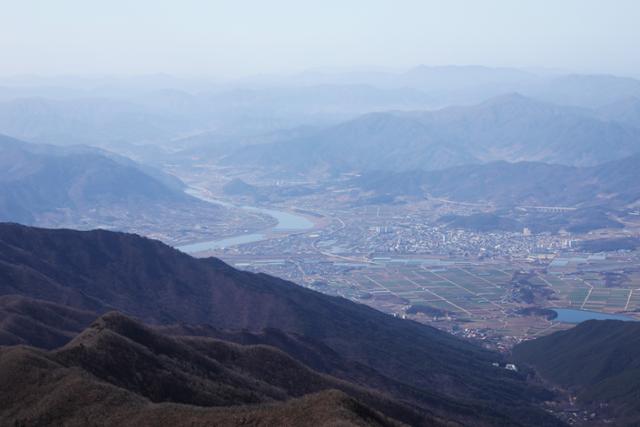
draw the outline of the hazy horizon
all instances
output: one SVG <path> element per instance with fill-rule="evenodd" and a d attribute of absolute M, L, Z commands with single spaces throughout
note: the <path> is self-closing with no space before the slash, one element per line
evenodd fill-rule
<path fill-rule="evenodd" d="M 70 72 L 58 73 L 26 73 L 0 74 L 0 79 L 16 81 L 34 79 L 50 80 L 61 79 L 92 80 L 109 79 L 132 79 L 148 77 L 163 77 L 188 80 L 205 80 L 223 83 L 246 80 L 256 78 L 273 76 L 275 77 L 302 76 L 306 74 L 335 75 L 362 73 L 375 73 L 402 74 L 423 67 L 436 69 L 441 68 L 480 68 L 500 70 L 515 70 L 542 76 L 547 75 L 608 75 L 626 78 L 640 78 L 640 72 L 636 74 L 612 72 L 606 70 L 594 71 L 574 69 L 570 68 L 540 67 L 497 66 L 480 63 L 447 63 L 437 64 L 418 63 L 404 67 L 398 67 L 394 68 L 374 65 L 357 65 L 349 67 L 311 67 L 289 70 L 239 73 L 232 75 L 220 75 L 204 73 L 194 73 L 166 72 L 161 70 L 141 72 L 85 73 L 74 73 Z"/>
<path fill-rule="evenodd" d="M 264 3 L 187 1 L 180 4 L 145 0 L 130 4 L 120 0 L 99 5 L 69 0 L 54 3 L 34 0 L 4 6 L 0 43 L 5 62 L 0 73 L 3 77 L 21 75 L 56 76 L 136 76 L 152 74 L 167 74 L 183 77 L 228 78 L 266 74 L 291 74 L 317 69 L 386 68 L 400 71 L 422 64 L 434 66 L 454 64 L 528 69 L 546 68 L 578 73 L 600 73 L 640 77 L 640 58 L 636 54 L 640 45 L 640 29 L 635 25 L 640 17 L 640 3 L 626 0 L 616 2 L 616 8 L 598 1 L 530 1 L 514 3 L 501 0 L 478 2 L 456 1 L 441 3 L 433 1 L 354 1 L 346 5 L 334 0 L 312 5 L 286 0 Z"/>

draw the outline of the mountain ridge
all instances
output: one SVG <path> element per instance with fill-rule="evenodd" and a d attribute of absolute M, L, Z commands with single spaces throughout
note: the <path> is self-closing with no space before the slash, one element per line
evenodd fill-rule
<path fill-rule="evenodd" d="M 9 137 L 0 136 L 0 219 L 33 223 L 37 218 L 52 212 L 66 210 L 82 210 L 98 207 L 102 204 L 113 206 L 144 205 L 154 203 L 188 203 L 191 199 L 183 193 L 181 181 L 157 171 L 151 172 L 140 167 L 132 161 L 88 147 L 59 147 L 26 143 Z"/>
<path fill-rule="evenodd" d="M 393 396 L 426 395 L 426 400 L 410 398 L 428 410 L 463 405 L 486 419 L 515 421 L 513 417 L 524 417 L 522 423 L 536 422 L 554 425 L 557 421 L 535 408 L 532 402 L 551 397 L 548 391 L 528 383 L 524 377 L 502 369 L 497 371 L 491 364 L 502 356 L 427 326 L 389 316 L 345 299 L 324 295 L 266 275 L 238 271 L 216 259 L 195 259 L 159 242 L 137 236 L 98 230 L 89 232 L 39 229 L 11 224 L 0 224 L 0 276 L 8 279 L 0 281 L 0 295 L 18 294 L 97 313 L 118 310 L 154 325 L 170 325 L 178 323 L 204 323 L 220 329 L 247 329 L 257 333 L 270 326 L 289 334 L 303 335 L 326 349 L 316 354 L 331 366 L 331 351 L 343 359 L 378 371 L 371 381 L 397 383 Z M 337 370 L 328 370 L 347 379 L 357 377 L 366 385 L 366 376 L 354 371 L 350 378 Z M 283 345 L 283 352 L 292 348 Z"/>
<path fill-rule="evenodd" d="M 102 316 L 64 347 L 48 352 L 22 347 L 0 348 L 0 376 L 5 380 L 0 390 L 4 404 L 0 416 L 5 421 L 28 423 L 38 420 L 56 423 L 73 424 L 87 422 L 86 414 L 93 413 L 95 418 L 88 424 L 127 422 L 120 418 L 133 410 L 152 411 L 142 418 L 147 425 L 158 411 L 167 410 L 205 421 L 219 423 L 235 413 L 247 415 L 256 410 L 255 404 L 275 404 L 262 415 L 268 417 L 276 414 L 301 398 L 316 400 L 319 393 L 337 397 L 330 400 L 331 406 L 341 406 L 340 402 L 353 402 L 361 407 L 347 418 L 353 417 L 356 425 L 371 422 L 386 425 L 400 424 L 359 403 L 364 400 L 388 413 L 392 412 L 413 425 L 444 425 L 434 419 L 420 414 L 382 395 L 315 373 L 274 348 L 261 346 L 241 346 L 211 339 L 163 336 L 118 313 L 111 312 Z M 15 377 L 26 369 L 28 376 L 38 375 L 39 381 L 32 383 Z M 35 403 L 28 411 L 22 399 Z M 188 425 L 188 421 L 175 418 L 177 424 Z M 315 418 L 320 414 L 314 408 L 309 414 Z M 242 424 L 241 417 L 232 424 Z M 118 402 L 125 397 L 128 403 Z"/>
<path fill-rule="evenodd" d="M 250 164 L 275 168 L 294 173 L 310 170 L 328 170 L 332 172 L 358 172 L 376 170 L 405 171 L 415 169 L 432 170 L 468 164 L 501 160 L 510 161 L 538 161 L 576 166 L 590 166 L 640 153 L 640 129 L 618 122 L 598 118 L 595 113 L 575 107 L 559 106 L 512 93 L 471 106 L 450 107 L 433 111 L 404 111 L 370 113 L 349 121 L 288 141 L 242 147 L 222 160 L 226 164 Z"/>
<path fill-rule="evenodd" d="M 592 167 L 578 167 L 549 164 L 541 162 L 514 162 L 499 161 L 482 164 L 460 166 L 434 171 L 421 171 L 417 170 L 402 172 L 372 171 L 354 179 L 353 183 L 366 191 L 399 196 L 427 196 L 442 197 L 457 201 L 494 203 L 499 206 L 534 205 L 548 206 L 585 207 L 606 204 L 611 207 L 619 207 L 633 203 L 640 198 L 640 189 L 637 184 L 639 176 L 636 166 L 640 159 L 640 153 Z"/>
<path fill-rule="evenodd" d="M 605 403 L 613 407 L 609 410 L 616 419 L 615 425 L 634 425 L 640 422 L 640 408 L 637 397 L 640 392 L 640 323 L 614 320 L 591 320 L 582 323 L 569 330 L 557 332 L 550 335 L 521 343 L 513 349 L 513 356 L 521 363 L 530 364 L 546 379 L 571 391 L 581 403 L 596 406 Z"/>

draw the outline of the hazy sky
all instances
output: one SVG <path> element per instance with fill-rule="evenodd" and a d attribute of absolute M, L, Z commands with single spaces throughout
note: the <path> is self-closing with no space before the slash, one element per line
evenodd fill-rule
<path fill-rule="evenodd" d="M 473 64 L 496 66 L 549 67 L 588 72 L 607 72 L 640 76 L 640 0 L 380 0 L 232 0 L 228 1 L 180 0 L 0 0 L 0 74 L 136 74 L 161 72 L 186 75 L 213 75 L 226 76 L 295 71 L 307 68 L 370 66 L 404 68 L 416 65 Z"/>

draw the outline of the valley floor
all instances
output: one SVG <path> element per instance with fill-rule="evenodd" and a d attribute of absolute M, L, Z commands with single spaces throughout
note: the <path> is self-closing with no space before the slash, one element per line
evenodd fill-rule
<path fill-rule="evenodd" d="M 573 245 L 588 236 L 565 233 L 485 232 L 446 228 L 437 223 L 437 218 L 450 213 L 465 214 L 478 207 L 429 200 L 398 205 L 357 205 L 341 190 L 324 190 L 313 194 L 260 205 L 300 214 L 313 221 L 314 227 L 308 230 L 269 234 L 258 241 L 196 252 L 195 256 L 217 256 L 241 269 L 268 273 L 325 293 L 342 296 L 396 316 L 429 324 L 453 334 L 480 341 L 489 348 L 506 351 L 519 342 L 573 326 L 552 319 L 552 308 L 568 308 L 609 313 L 625 313 L 640 320 L 640 252 L 581 253 Z M 219 183 L 230 171 L 211 168 L 196 174 L 180 176 L 187 182 L 196 182 L 213 196 L 239 204 L 253 203 L 250 198 L 225 196 Z M 616 236 L 622 232 L 615 230 L 603 230 L 587 238 Z M 635 223 L 621 233 L 634 232 Z"/>

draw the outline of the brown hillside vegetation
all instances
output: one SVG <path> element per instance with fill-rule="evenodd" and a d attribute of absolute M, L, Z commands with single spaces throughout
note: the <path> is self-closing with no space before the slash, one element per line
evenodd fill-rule
<path fill-rule="evenodd" d="M 542 377 L 570 391 L 581 404 L 596 408 L 597 412 L 602 412 L 602 404 L 606 404 L 607 410 L 615 421 L 608 423 L 617 426 L 640 425 L 640 322 L 633 322 L 614 320 L 590 320 L 581 323 L 574 328 L 558 332 L 519 344 L 513 350 L 514 356 L 518 361 L 532 365 Z"/>
<path fill-rule="evenodd" d="M 59 347 L 65 344 L 97 318 L 94 312 L 76 309 L 66 306 L 16 295 L 0 296 L 0 345 L 7 345 L 26 344 L 46 349 L 51 349 Z"/>
<path fill-rule="evenodd" d="M 393 414 L 414 425 L 445 425 L 430 417 L 380 394 L 310 370 L 275 348 L 264 346 L 242 346 L 208 338 L 169 337 L 155 332 L 139 323 L 117 313 L 109 313 L 100 318 L 63 348 L 48 352 L 22 346 L 7 347 L 0 350 L 0 419 L 4 425 L 85 425 L 89 424 L 188 425 L 192 422 L 205 422 L 226 425 L 393 425 L 400 424 L 370 408 L 374 407 L 388 414 Z"/>

